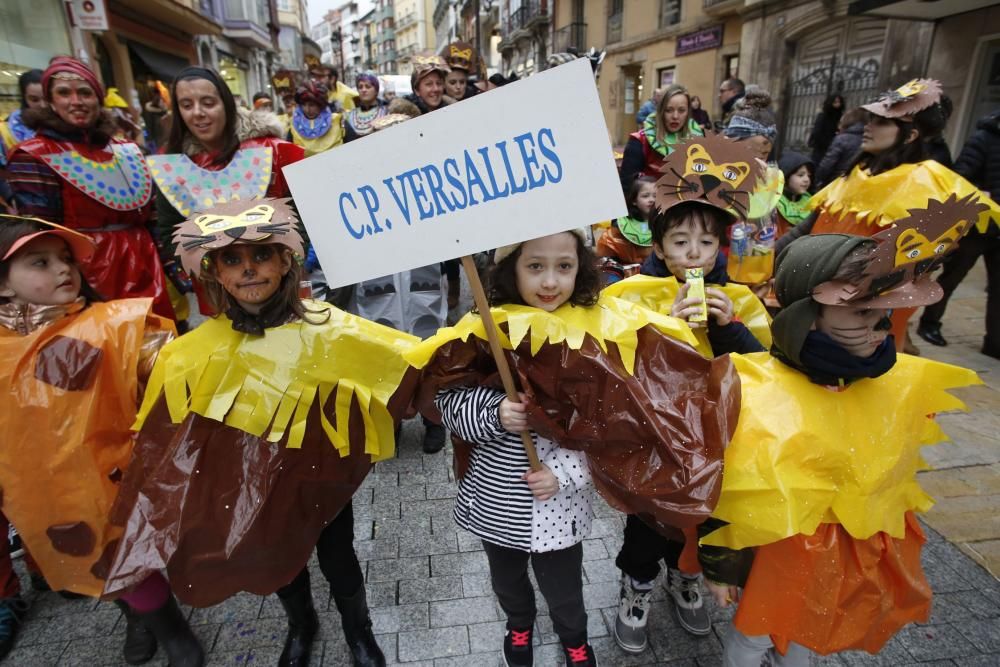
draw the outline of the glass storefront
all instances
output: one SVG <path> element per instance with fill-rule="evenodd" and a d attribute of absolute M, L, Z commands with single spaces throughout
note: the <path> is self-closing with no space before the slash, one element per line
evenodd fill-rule
<path fill-rule="evenodd" d="M 247 92 L 247 76 L 248 68 L 247 64 L 228 55 L 220 54 L 219 62 L 220 74 L 229 87 L 234 96 L 238 96 L 238 104 L 241 99 L 248 107 L 250 103 L 250 97 Z"/>
<path fill-rule="evenodd" d="M 29 69 L 44 69 L 52 56 L 72 53 L 66 24 L 65 13 L 60 0 L 1 0 L 0 5 L 0 116 L 4 116 L 19 106 L 18 75 Z"/>

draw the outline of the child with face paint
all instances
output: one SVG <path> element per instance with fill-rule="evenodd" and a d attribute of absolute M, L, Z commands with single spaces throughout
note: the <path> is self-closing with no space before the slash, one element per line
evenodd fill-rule
<path fill-rule="evenodd" d="M 677 187 L 678 181 L 700 182 L 700 165 L 756 164 L 748 145 L 718 138 L 695 139 L 678 147 L 665 162 L 664 175 L 657 183 L 657 195 L 651 221 L 653 254 L 642 264 L 642 274 L 608 286 L 603 292 L 687 321 L 706 356 L 717 357 L 731 352 L 746 353 L 763 351 L 771 343 L 770 320 L 764 307 L 748 287 L 730 282 L 721 248 L 729 225 L 744 220 L 749 195 L 739 198 L 734 205 L 716 199 L 712 190 Z M 623 573 L 614 635 L 617 643 L 627 653 L 641 653 L 646 649 L 651 594 L 663 560 L 667 568 L 667 588 L 680 626 L 699 637 L 711 633 L 711 619 L 702 595 L 701 578 L 694 561 L 695 531 L 688 536 L 690 559 L 681 557 L 686 540 L 666 538 L 638 517 L 630 514 L 626 521 L 623 544 L 615 562 Z M 703 273 L 704 299 L 695 298 L 686 277 L 691 269 Z M 759 170 L 749 171 L 743 181 L 730 187 L 749 193 L 757 186 Z"/>
<path fill-rule="evenodd" d="M 175 335 L 172 323 L 152 313 L 153 299 L 131 299 L 103 302 L 82 277 L 78 264 L 93 258 L 96 244 L 87 236 L 37 218 L 0 215 L 0 359 L 5 370 L 0 379 L 5 400 L 0 420 L 8 437 L 0 451 L 0 477 L 4 513 L 13 522 L 51 589 L 100 598 L 110 563 L 123 532 L 109 521 L 109 513 L 118 494 L 122 472 L 133 454 L 131 427 L 157 352 Z M 170 592 L 170 586 L 158 572 L 146 572 L 117 602 L 126 617 L 124 661 L 132 665 L 148 662 L 162 645 L 172 665 L 201 666 L 204 654 Z M 17 619 L 24 610 L 15 574 L 9 571 L 0 593 L 6 618 Z M 9 651 L 13 634 L 9 634 L 4 647 Z"/>
<path fill-rule="evenodd" d="M 536 605 L 527 569 L 530 562 L 563 647 L 566 664 L 578 667 L 598 664 L 588 638 L 582 586 L 582 541 L 588 536 L 592 519 L 590 489 L 593 484 L 613 505 L 641 511 L 663 523 L 697 525 L 707 507 L 695 508 L 715 489 L 715 462 L 733 405 L 706 381 L 712 364 L 692 349 L 696 339 L 682 322 L 597 293 L 602 279 L 580 229 L 497 248 L 486 291 L 509 361 L 524 391 L 515 402 L 496 387 L 496 364 L 483 346 L 486 333 L 477 312 L 421 344 L 407 359 L 424 370 L 419 403 L 424 414 L 438 416 L 455 436 L 455 455 L 461 481 L 454 514 L 457 524 L 482 539 L 489 562 L 493 589 L 507 617 L 503 649 L 505 665 L 531 665 Z M 719 401 L 695 411 L 718 423 L 711 426 L 672 411 L 674 389 L 685 393 L 697 385 L 698 396 L 691 394 L 679 402 Z M 531 471 L 520 433 L 530 429 L 542 468 Z M 686 432 L 691 449 L 674 450 L 674 427 Z M 681 479 L 708 481 L 696 492 Z M 663 372 L 681 372 L 670 384 Z M 727 375 L 720 366 L 713 377 Z"/>
<path fill-rule="evenodd" d="M 307 563 L 314 549 L 340 615 L 345 639 L 355 665 L 385 665 L 385 659 L 372 633 L 362 571 L 355 551 L 351 498 L 375 462 L 394 454 L 394 428 L 409 403 L 410 376 L 401 354 L 416 338 L 299 296 L 303 242 L 296 218 L 285 199 L 265 199 L 219 205 L 179 225 L 174 238 L 183 267 L 203 282 L 217 315 L 164 349 L 151 378 L 145 402 L 138 417 L 138 452 L 125 477 L 116 518 L 126 531 L 109 577 L 108 591 L 127 587 L 138 573 L 165 568 L 185 603 L 209 607 L 242 590 L 264 595 L 276 593 L 288 617 L 289 627 L 279 665 L 306 665 L 320 624 L 313 602 Z"/>
<path fill-rule="evenodd" d="M 943 438 L 932 415 L 961 406 L 946 390 L 978 382 L 972 371 L 896 353 L 889 317 L 896 307 L 932 304 L 942 293 L 929 276 L 986 208 L 973 197 L 932 202 L 873 237 L 821 234 L 797 239 L 780 254 L 774 289 L 783 309 L 774 318 L 771 352 L 735 357 L 744 396 L 739 427 L 726 453 L 723 490 L 711 520 L 703 526 L 699 555 L 711 592 L 721 607 L 739 602 L 730 633 L 724 640 L 724 665 L 758 665 L 767 653 L 773 664 L 808 666 L 811 654 L 862 649 L 874 654 L 907 623 L 927 621 L 932 593 L 921 568 L 920 553 L 925 538 L 913 513 L 927 510 L 933 501 L 917 483 L 916 472 L 924 466 L 918 450 Z"/>

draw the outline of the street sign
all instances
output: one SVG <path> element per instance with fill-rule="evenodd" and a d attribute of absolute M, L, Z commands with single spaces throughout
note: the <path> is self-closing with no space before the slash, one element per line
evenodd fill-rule
<path fill-rule="evenodd" d="M 626 215 L 626 208 L 589 60 L 580 59 L 387 129 L 288 166 L 283 171 L 330 286 L 345 285 Z"/>

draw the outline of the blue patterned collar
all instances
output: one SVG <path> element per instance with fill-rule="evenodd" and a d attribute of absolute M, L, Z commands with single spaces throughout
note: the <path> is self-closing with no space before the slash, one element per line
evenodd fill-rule
<path fill-rule="evenodd" d="M 315 119 L 309 120 L 304 114 L 300 106 L 296 106 L 293 113 L 292 124 L 296 132 L 301 136 L 307 139 L 313 139 L 324 136 L 331 129 L 332 123 L 332 114 L 329 108 L 325 108 Z"/>

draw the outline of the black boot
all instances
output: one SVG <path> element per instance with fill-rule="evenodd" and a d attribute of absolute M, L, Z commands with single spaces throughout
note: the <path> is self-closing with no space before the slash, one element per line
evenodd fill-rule
<path fill-rule="evenodd" d="M 431 454 L 438 452 L 444 447 L 446 439 L 446 431 L 444 427 L 430 421 L 424 418 L 425 430 L 425 434 L 422 446 L 424 453 Z"/>
<path fill-rule="evenodd" d="M 151 612 L 135 614 L 136 620 L 152 632 L 159 644 L 166 652 L 170 667 L 201 667 L 204 663 L 204 652 L 172 595 L 162 607 Z"/>
<path fill-rule="evenodd" d="M 923 340 L 936 346 L 946 346 L 947 342 L 941 332 L 941 322 L 925 322 L 921 320 L 918 325 L 917 329 L 917 333 Z"/>
<path fill-rule="evenodd" d="M 309 662 L 312 645 L 319 628 L 319 620 L 315 610 L 310 586 L 306 577 L 304 585 L 289 586 L 287 590 L 279 591 L 278 597 L 287 615 L 289 627 L 282 653 L 279 659 L 279 667 L 305 667 Z"/>
<path fill-rule="evenodd" d="M 375 639 L 371 629 L 372 625 L 366 598 L 366 591 L 363 584 L 352 597 L 344 597 L 334 596 L 335 603 L 340 614 L 346 642 L 352 654 L 355 667 L 384 667 L 386 663 L 385 658 Z"/>
<path fill-rule="evenodd" d="M 152 659 L 156 652 L 158 646 L 154 634 L 138 620 L 135 613 L 128 604 L 121 600 L 115 600 L 115 604 L 122 612 L 126 621 L 126 633 L 123 654 L 125 662 L 131 665 L 141 665 Z"/>

